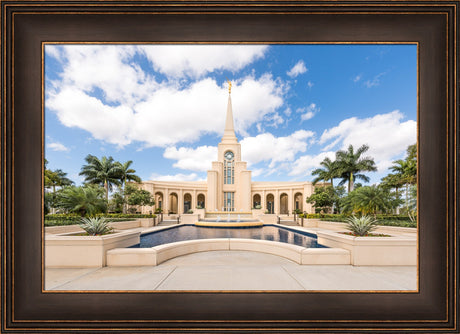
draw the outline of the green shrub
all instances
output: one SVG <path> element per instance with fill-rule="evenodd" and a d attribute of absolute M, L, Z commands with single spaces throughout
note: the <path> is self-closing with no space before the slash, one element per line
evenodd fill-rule
<path fill-rule="evenodd" d="M 80 223 L 80 216 L 73 214 L 51 214 L 45 216 L 44 223 L 45 226 L 58 226 L 71 225 L 75 225 Z M 111 222 L 124 221 L 133 221 L 140 218 L 155 218 L 157 215 L 136 215 L 124 214 L 120 213 L 118 214 L 115 213 L 111 214 L 99 214 L 95 217 L 103 217 L 110 218 Z"/>
<path fill-rule="evenodd" d="M 189 209 L 187 212 L 187 214 L 193 214 L 193 210 Z"/>
<path fill-rule="evenodd" d="M 390 220 L 381 220 L 377 223 L 380 225 L 389 226 L 406 227 L 413 228 L 417 228 L 417 222 L 415 221 L 413 222 L 409 220 L 404 221 L 402 220 L 394 220 L 396 221 Z"/>
<path fill-rule="evenodd" d="M 117 213 L 113 213 L 111 214 L 97 214 L 96 217 L 116 218 L 154 218 L 157 216 L 154 214 L 129 214 Z"/>
<path fill-rule="evenodd" d="M 360 217 L 352 216 L 345 219 L 346 227 L 349 230 L 354 234 L 358 235 L 359 236 L 364 236 L 368 234 L 370 232 L 376 229 L 378 221 L 374 218 L 373 217 L 364 215 Z"/>
<path fill-rule="evenodd" d="M 79 225 L 82 229 L 86 231 L 88 234 L 93 236 L 98 235 L 102 235 L 111 233 L 114 229 L 108 225 L 111 221 L 110 220 L 103 217 L 90 217 L 88 218 L 81 218 L 81 222 Z"/>

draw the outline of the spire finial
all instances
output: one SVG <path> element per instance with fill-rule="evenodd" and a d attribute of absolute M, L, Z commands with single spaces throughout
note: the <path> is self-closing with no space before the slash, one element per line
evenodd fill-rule
<path fill-rule="evenodd" d="M 227 79 L 228 85 L 229 89 L 228 87 L 229 91 L 229 94 L 231 94 L 231 89 L 232 85 L 231 81 Z"/>

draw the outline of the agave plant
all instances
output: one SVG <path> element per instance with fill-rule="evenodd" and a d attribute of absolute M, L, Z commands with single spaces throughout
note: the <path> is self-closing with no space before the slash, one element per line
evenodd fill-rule
<path fill-rule="evenodd" d="M 81 223 L 78 225 L 90 235 L 94 236 L 95 235 L 100 235 L 107 234 L 111 232 L 112 232 L 113 228 L 109 226 L 110 220 L 107 219 L 103 217 L 92 217 L 88 218 L 81 218 Z"/>
<path fill-rule="evenodd" d="M 378 221 L 372 217 L 364 215 L 364 216 L 359 217 L 353 216 L 346 219 L 345 218 L 346 228 L 349 230 L 354 234 L 360 236 L 364 236 L 368 234 L 370 232 L 376 229 Z"/>

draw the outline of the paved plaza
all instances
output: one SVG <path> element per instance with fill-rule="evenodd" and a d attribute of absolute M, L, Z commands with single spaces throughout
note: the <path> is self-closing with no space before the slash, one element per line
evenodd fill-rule
<path fill-rule="evenodd" d="M 211 290 L 215 291 L 234 290 L 266 291 L 271 290 L 332 290 L 399 291 L 417 290 L 417 266 L 362 266 L 340 265 L 299 265 L 285 258 L 269 254 L 241 251 L 212 251 L 191 254 L 175 258 L 156 266 L 134 267 L 73 268 L 59 269 L 45 268 L 45 290 L 77 290 L 81 291 L 98 290 L 140 290 L 144 291 L 187 290 Z"/>

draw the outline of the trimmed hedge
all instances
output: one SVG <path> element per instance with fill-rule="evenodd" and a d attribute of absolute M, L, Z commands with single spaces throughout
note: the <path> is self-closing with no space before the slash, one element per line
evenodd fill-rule
<path fill-rule="evenodd" d="M 44 224 L 46 226 L 55 226 L 76 225 L 81 222 L 81 216 L 73 214 L 52 214 L 48 215 L 45 215 Z M 109 219 L 113 222 L 122 221 L 133 221 L 139 218 L 155 218 L 156 215 L 117 214 L 97 214 L 96 217 L 105 217 Z"/>
<path fill-rule="evenodd" d="M 109 214 L 96 214 L 96 217 L 103 216 L 101 217 L 114 218 L 154 218 L 158 216 L 154 214 L 129 214 L 115 213 L 111 213 Z"/>
<path fill-rule="evenodd" d="M 408 216 L 400 215 L 387 215 L 377 214 L 376 217 L 378 221 L 378 225 L 390 226 L 407 227 L 417 227 L 417 221 L 411 221 Z M 344 222 L 349 215 L 335 214 L 300 214 L 298 218 L 315 219 L 320 219 L 321 221 L 340 222 Z"/>

